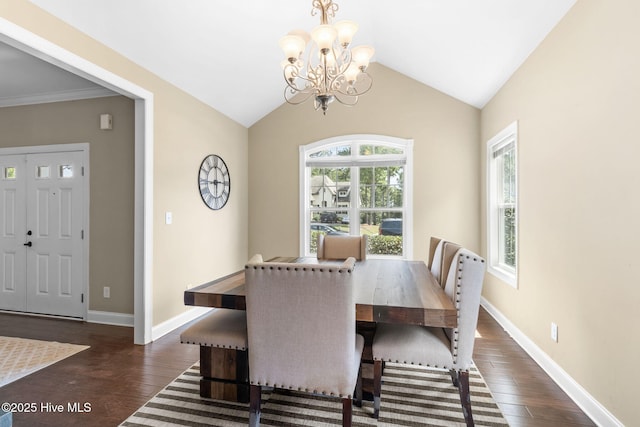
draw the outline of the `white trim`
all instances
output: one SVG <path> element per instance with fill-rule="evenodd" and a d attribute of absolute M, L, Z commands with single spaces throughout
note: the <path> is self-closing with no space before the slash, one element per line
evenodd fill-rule
<path fill-rule="evenodd" d="M 413 197 L 413 178 L 414 174 L 413 165 L 413 149 L 414 141 L 412 140 L 406 140 L 406 145 L 405 150 L 407 154 L 405 168 L 405 186 L 404 191 L 406 203 L 405 210 L 405 215 L 403 219 L 404 224 L 403 237 L 405 244 L 405 258 L 411 260 L 413 259 Z M 411 230 L 411 233 L 407 233 L 406 230 Z"/>
<path fill-rule="evenodd" d="M 83 262 L 82 269 L 82 281 L 83 285 L 82 292 L 84 294 L 83 311 L 83 320 L 87 319 L 90 300 L 90 274 L 89 270 L 90 262 L 90 200 L 90 143 L 70 143 L 68 144 L 58 144 L 31 146 L 8 147 L 0 148 L 0 156 L 13 155 L 26 155 L 36 154 L 59 153 L 80 152 L 82 156 L 82 165 L 84 172 L 82 183 L 82 188 L 84 203 L 83 207 L 82 228 L 84 232 L 84 237 L 82 241 Z"/>
<path fill-rule="evenodd" d="M 92 310 L 89 310 L 87 316 L 87 322 L 92 323 L 112 325 L 119 326 L 130 327 L 134 327 L 134 315 L 114 312 L 108 312 Z"/>
<path fill-rule="evenodd" d="M 502 281 L 517 289 L 518 285 L 518 248 L 519 244 L 518 227 L 519 210 L 518 183 L 518 123 L 516 120 L 489 140 L 486 147 L 486 193 L 487 201 L 486 205 L 487 253 L 487 272 L 493 275 Z M 495 201 L 495 191 L 493 188 L 496 178 L 495 173 L 493 153 L 511 142 L 514 143 L 516 171 L 515 183 L 516 187 L 515 218 L 516 242 L 516 267 L 514 272 L 511 267 L 501 266 L 498 261 L 498 246 L 500 242 L 494 238 L 494 232 L 498 227 L 498 219 L 494 213 Z"/>
<path fill-rule="evenodd" d="M 90 88 L 86 89 L 81 89 L 46 93 L 26 96 L 10 97 L 4 97 L 0 98 L 0 107 L 20 106 L 38 104 L 66 101 L 79 100 L 105 97 L 118 96 L 113 92 L 104 88 Z"/>
<path fill-rule="evenodd" d="M 307 175 L 309 174 L 308 169 L 305 165 L 306 157 L 306 153 L 309 148 L 308 144 L 307 146 L 299 146 L 299 189 L 300 193 L 299 211 L 300 225 L 301 229 L 299 232 L 299 252 L 302 256 L 306 253 L 307 243 L 307 234 L 306 229 L 310 226 L 307 217 L 308 207 L 304 206 L 310 198 L 309 196 L 307 182 L 308 182 Z"/>
<path fill-rule="evenodd" d="M 153 290 L 153 204 L 153 176 L 154 164 L 153 160 L 154 146 L 153 122 L 154 118 L 153 105 L 153 97 L 146 99 L 135 99 L 135 141 L 135 180 L 134 249 L 134 310 L 135 320 L 134 343 L 139 344 L 145 344 L 152 341 L 153 310 L 152 300 Z"/>
<path fill-rule="evenodd" d="M 135 167 L 134 272 L 134 343 L 145 344 L 151 341 L 152 333 L 152 308 L 151 297 L 152 293 L 153 197 L 153 94 L 147 90 L 54 44 L 43 38 L 20 27 L 4 18 L 0 18 L 0 41 L 100 85 L 119 94 L 135 99 Z"/>
<path fill-rule="evenodd" d="M 191 321 L 213 310 L 212 308 L 204 307 L 193 307 L 179 315 L 165 321 L 153 327 L 152 332 L 152 340 L 156 340 L 178 328 Z"/>
<path fill-rule="evenodd" d="M 590 417 L 593 422 L 599 426 L 624 427 L 623 424 L 578 383 L 551 358 L 509 320 L 494 306 L 483 297 L 481 297 L 481 304 L 485 309 L 503 328 L 532 358 L 571 399 Z"/>
<path fill-rule="evenodd" d="M 300 226 L 299 253 L 303 256 L 310 256 L 307 252 L 309 245 L 310 212 L 307 202 L 310 198 L 308 192 L 308 166 L 317 166 L 325 164 L 329 167 L 367 166 L 374 163 L 397 162 L 401 160 L 404 165 L 405 174 L 404 191 L 404 207 L 391 209 L 380 208 L 381 211 L 391 211 L 395 210 L 403 213 L 403 259 L 413 259 L 413 233 L 405 232 L 413 229 L 413 140 L 382 135 L 368 134 L 353 134 L 328 138 L 304 145 L 299 146 L 299 179 L 300 203 L 299 210 Z M 374 144 L 378 143 L 386 146 L 395 147 L 404 150 L 404 155 L 376 156 L 376 162 L 359 161 L 365 158 L 353 147 L 362 142 Z M 307 159 L 307 153 L 322 147 L 341 146 L 352 145 L 352 152 L 348 159 L 324 158 L 315 158 L 310 163 Z M 350 208 L 346 209 L 349 213 L 350 218 L 357 218 L 354 214 L 357 210 L 356 204 L 352 202 Z M 351 220 L 351 232 L 354 232 L 355 223 Z M 352 197 L 356 197 L 356 193 L 352 192 Z M 358 176 L 351 178 L 357 180 Z M 354 186 L 359 189 L 359 184 Z"/>
<path fill-rule="evenodd" d="M 8 147 L 0 148 L 0 155 L 14 155 L 31 154 L 52 153 L 61 152 L 84 151 L 88 151 L 90 144 L 88 143 L 70 143 L 68 144 L 57 144 L 33 146 L 26 146 Z"/>

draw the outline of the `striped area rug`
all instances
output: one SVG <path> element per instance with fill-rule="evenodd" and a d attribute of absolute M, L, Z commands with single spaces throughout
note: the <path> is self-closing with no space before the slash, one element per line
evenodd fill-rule
<path fill-rule="evenodd" d="M 380 416 L 377 421 L 371 417 L 373 410 L 371 402 L 364 402 L 362 408 L 353 407 L 353 426 L 465 426 L 457 390 L 452 386 L 449 373 L 420 367 L 387 363 L 383 378 Z M 124 422 L 121 426 L 129 427 L 140 426 L 248 426 L 248 405 L 204 399 L 199 396 L 199 369 L 196 365 L 186 371 Z M 267 426 L 341 426 L 341 400 L 305 394 L 265 391 L 263 397 L 261 424 Z M 473 369 L 470 376 L 472 407 L 476 426 L 508 426 L 479 372 Z"/>

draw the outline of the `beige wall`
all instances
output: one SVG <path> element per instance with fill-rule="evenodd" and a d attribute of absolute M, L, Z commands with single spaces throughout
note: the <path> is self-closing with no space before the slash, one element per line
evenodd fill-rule
<path fill-rule="evenodd" d="M 640 344 L 637 331 L 640 302 L 639 265 L 640 205 L 640 133 L 639 124 L 640 84 L 640 27 L 636 24 L 640 13 L 640 3 L 636 1 L 612 1 L 580 0 L 482 112 L 482 151 L 488 139 L 515 120 L 519 120 L 519 288 L 515 290 L 488 275 L 483 295 L 625 425 L 637 424 L 635 384 L 640 380 L 640 375 L 634 365 L 640 358 Z M 559 324 L 559 343 L 550 340 L 551 321 Z"/>
<path fill-rule="evenodd" d="M 89 271 L 90 275 L 89 310 L 125 313 L 133 313 L 133 272 L 134 134 L 134 102 L 126 97 L 116 96 L 89 100 L 74 101 L 15 107 L 0 108 L 0 147 L 16 147 L 76 143 L 90 143 L 90 226 Z M 99 129 L 99 116 L 102 112 L 113 115 L 114 125 L 113 130 L 105 131 Z M 103 299 L 102 286 L 111 286 L 111 299 Z"/>
<path fill-rule="evenodd" d="M 373 91 L 361 97 L 357 107 L 346 107 L 334 102 L 325 116 L 314 110 L 312 100 L 300 106 L 283 105 L 251 127 L 249 131 L 250 150 L 249 157 L 250 196 L 249 249 L 251 253 L 262 253 L 266 258 L 277 255 L 297 255 L 299 251 L 299 146 L 334 136 L 363 133 L 414 139 L 414 258 L 423 260 L 427 257 L 429 235 L 445 236 L 475 250 L 479 250 L 479 173 L 478 110 L 379 64 L 372 64 L 370 70 L 374 80 Z"/>
<path fill-rule="evenodd" d="M 7 0 L 0 2 L 0 17 L 5 19 L 153 93 L 154 129 L 154 198 L 153 286 L 152 304 L 154 326 L 184 312 L 183 293 L 188 284 L 199 284 L 241 268 L 247 257 L 247 244 L 248 176 L 246 171 L 248 143 L 248 130 L 149 72 L 43 11 L 26 0 Z M 230 168 L 232 183 L 230 200 L 224 209 L 215 212 L 208 209 L 200 199 L 197 182 L 197 172 L 202 158 L 214 152 L 224 158 Z M 173 212 L 173 225 L 164 225 L 164 215 L 167 210 Z"/>

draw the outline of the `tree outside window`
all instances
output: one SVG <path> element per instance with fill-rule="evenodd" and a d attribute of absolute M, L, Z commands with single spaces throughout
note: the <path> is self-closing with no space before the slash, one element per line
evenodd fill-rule
<path fill-rule="evenodd" d="M 488 211 L 487 238 L 488 244 L 488 271 L 515 287 L 517 283 L 517 185 L 517 126 L 515 122 L 493 138 L 488 142 L 487 159 L 488 181 L 487 179 Z"/>
<path fill-rule="evenodd" d="M 367 136 L 353 136 L 313 144 L 301 148 L 301 165 L 305 182 L 302 189 L 303 223 L 302 255 L 315 254 L 317 234 L 335 234 L 368 235 L 368 255 L 379 256 L 407 257 L 407 237 L 410 231 L 410 221 L 407 221 L 410 202 L 407 198 L 407 175 L 409 170 L 412 141 L 384 137 L 380 140 Z M 386 227 L 393 224 L 394 228 Z"/>

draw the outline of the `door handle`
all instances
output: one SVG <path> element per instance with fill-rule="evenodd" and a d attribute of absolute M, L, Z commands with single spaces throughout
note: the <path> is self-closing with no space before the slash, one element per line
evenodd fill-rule
<path fill-rule="evenodd" d="M 22 245 L 30 247 L 32 246 L 32 242 L 30 241 L 25 243 Z"/>

